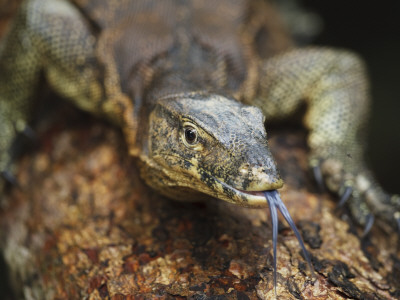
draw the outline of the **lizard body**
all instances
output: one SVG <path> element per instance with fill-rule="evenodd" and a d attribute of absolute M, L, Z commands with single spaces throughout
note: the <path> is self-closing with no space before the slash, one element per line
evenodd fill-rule
<path fill-rule="evenodd" d="M 273 9 L 267 2 L 258 0 L 216 1 L 193 0 L 189 2 L 176 0 L 162 1 L 26 0 L 23 4 L 9 33 L 0 50 L 0 170 L 5 172 L 12 168 L 12 155 L 9 151 L 17 135 L 26 129 L 33 103 L 32 98 L 42 74 L 53 89 L 80 108 L 108 119 L 122 128 L 131 154 L 138 159 L 142 176 L 147 184 L 168 197 L 183 200 L 202 198 L 204 194 L 243 206 L 260 207 L 268 205 L 264 192 L 281 188 L 283 183 L 268 147 L 264 124 L 291 118 L 304 104 L 308 107 L 302 123 L 308 128 L 309 163 L 331 191 L 347 199 L 353 217 L 362 225 L 367 225 L 373 215 L 395 227 L 399 224 L 400 201 L 398 196 L 390 196 L 381 189 L 364 163 L 363 141 L 369 106 L 369 91 L 363 62 L 355 55 L 346 51 L 318 47 L 296 48 Z"/>

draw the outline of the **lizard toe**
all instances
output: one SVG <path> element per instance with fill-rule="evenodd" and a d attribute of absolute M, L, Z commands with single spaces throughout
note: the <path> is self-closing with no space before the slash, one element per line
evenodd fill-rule
<path fill-rule="evenodd" d="M 370 210 L 368 206 L 364 205 L 365 203 L 363 199 L 360 195 L 358 191 L 352 186 L 348 185 L 344 186 L 340 189 L 342 192 L 338 194 L 341 194 L 339 202 L 337 205 L 337 212 L 341 211 L 345 205 L 349 205 L 351 215 L 356 222 L 364 228 L 363 232 L 361 236 L 366 237 L 372 228 L 375 221 L 375 216 Z"/>
<path fill-rule="evenodd" d="M 375 220 L 375 216 L 371 213 L 366 217 L 366 222 L 364 226 L 364 230 L 362 234 L 362 238 L 363 237 L 367 236 L 370 231 L 371 230 Z"/>
<path fill-rule="evenodd" d="M 348 198 L 347 203 L 349 209 L 352 217 L 363 229 L 362 237 L 366 236 L 370 231 L 374 223 L 375 215 L 368 206 L 364 199 L 357 191 L 353 191 L 353 193 L 351 193 L 351 197 Z"/>
<path fill-rule="evenodd" d="M 320 191 L 326 190 L 325 189 L 325 187 L 323 178 L 321 170 L 321 167 L 318 165 L 312 167 L 312 172 L 315 180 Z"/>
<path fill-rule="evenodd" d="M 368 168 L 361 162 L 350 164 L 343 163 L 340 159 L 334 157 L 330 157 L 326 159 L 319 159 L 318 163 L 319 171 L 315 166 L 318 164 L 310 164 L 314 174 L 321 177 L 327 189 L 339 196 L 338 209 L 347 206 L 353 219 L 364 228 L 363 236 L 367 235 L 371 229 L 376 218 L 383 221 L 391 225 L 393 229 L 400 231 L 400 196 L 387 194 L 376 180 Z M 393 214 L 394 211 L 398 213 L 396 218 Z"/>
<path fill-rule="evenodd" d="M 352 195 L 353 189 L 351 186 L 347 186 L 344 188 L 344 192 L 342 194 L 339 202 L 338 205 L 339 208 L 343 207 L 345 203 L 349 200 L 351 195 Z"/>

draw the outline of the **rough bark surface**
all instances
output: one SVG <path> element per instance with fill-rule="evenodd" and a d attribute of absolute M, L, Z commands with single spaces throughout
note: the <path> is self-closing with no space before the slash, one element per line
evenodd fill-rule
<path fill-rule="evenodd" d="M 29 299 L 91 299 L 176 298 L 187 297 L 202 299 L 219 296 L 223 299 L 274 299 L 271 232 L 268 209 L 245 209 L 217 200 L 206 200 L 201 203 L 181 203 L 168 200 L 146 187 L 139 177 L 134 160 L 129 158 L 121 134 L 113 127 L 67 107 L 52 115 L 55 122 L 43 122 L 39 127 L 40 136 L 36 150 L 30 151 L 19 160 L 17 176 L 21 188 L 10 188 L 0 212 L 0 249 L 9 270 L 9 277 L 17 296 Z M 335 210 L 335 200 L 326 193 L 318 193 L 307 171 L 305 133 L 299 130 L 282 130 L 274 129 L 270 135 L 270 143 L 286 184 L 280 194 L 300 230 L 310 251 L 316 273 L 315 281 L 311 278 L 296 239 L 285 223 L 281 223 L 278 243 L 278 299 L 395 299 L 400 297 L 400 261 L 396 235 L 386 233 L 375 227 L 366 239 L 357 238 L 360 231 Z"/>

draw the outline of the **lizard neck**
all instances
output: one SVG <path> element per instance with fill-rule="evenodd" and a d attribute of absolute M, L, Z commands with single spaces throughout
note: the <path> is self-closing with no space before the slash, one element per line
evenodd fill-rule
<path fill-rule="evenodd" d="M 176 94 L 187 93 L 197 91 L 223 94 L 227 96 L 231 96 L 239 89 L 246 78 L 247 72 L 242 55 L 234 58 L 226 53 L 221 53 L 216 49 L 206 47 L 195 39 L 191 39 L 189 44 L 186 38 L 179 38 L 178 34 L 178 41 L 175 47 L 165 56 L 154 60 L 149 67 L 153 70 L 151 80 L 146 86 L 144 92 L 144 98 L 156 99 L 164 97 L 171 94 Z"/>
<path fill-rule="evenodd" d="M 172 94 L 180 94 L 197 92 L 206 93 L 213 93 L 222 94 L 226 96 L 231 96 L 231 92 L 229 88 L 213 80 L 211 74 L 198 69 L 194 68 L 186 68 L 182 70 L 168 70 L 160 74 L 154 79 L 153 83 L 146 92 L 146 100 L 153 102 Z"/>

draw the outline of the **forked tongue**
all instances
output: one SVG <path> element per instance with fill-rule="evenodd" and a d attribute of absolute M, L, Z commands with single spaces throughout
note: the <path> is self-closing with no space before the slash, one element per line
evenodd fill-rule
<path fill-rule="evenodd" d="M 279 210 L 293 231 L 301 247 L 311 273 L 314 278 L 314 271 L 311 262 L 310 257 L 305 247 L 304 243 L 300 234 L 284 203 L 283 203 L 277 190 L 271 190 L 269 191 L 265 191 L 264 194 L 268 202 L 269 206 L 272 224 L 273 244 L 273 254 L 274 276 L 274 291 L 276 297 L 277 275 L 277 244 L 278 226 L 278 222 L 277 209 Z"/>

